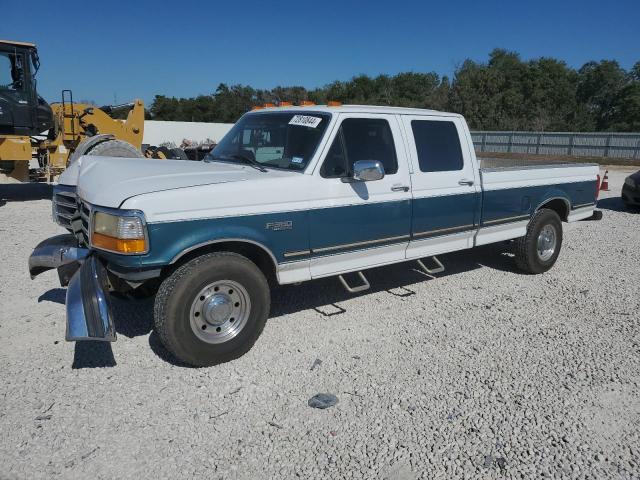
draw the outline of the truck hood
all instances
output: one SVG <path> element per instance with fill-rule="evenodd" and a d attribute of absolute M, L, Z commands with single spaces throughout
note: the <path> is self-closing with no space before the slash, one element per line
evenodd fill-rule
<path fill-rule="evenodd" d="M 76 185 L 79 197 L 92 204 L 107 207 L 118 208 L 126 199 L 142 194 L 203 185 L 243 181 L 258 178 L 271 173 L 261 172 L 249 166 L 214 162 L 175 160 L 141 159 L 89 156 L 83 156 L 61 175 L 59 184 Z"/>

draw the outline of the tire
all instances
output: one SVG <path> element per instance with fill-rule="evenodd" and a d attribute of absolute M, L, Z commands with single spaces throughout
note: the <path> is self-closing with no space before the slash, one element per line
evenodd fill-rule
<path fill-rule="evenodd" d="M 144 158 L 142 152 L 137 149 L 132 145 L 122 140 L 107 140 L 94 146 L 86 155 L 94 156 L 120 157 L 125 158 Z"/>
<path fill-rule="evenodd" d="M 172 154 L 172 149 L 168 149 L 170 148 L 164 146 L 160 146 L 155 148 L 153 154 L 153 158 L 162 159 L 174 159 L 173 152 Z"/>
<path fill-rule="evenodd" d="M 179 148 L 172 148 L 171 150 L 170 148 L 171 157 L 172 159 L 183 160 L 189 160 L 188 156 L 186 154 L 183 149 Z"/>
<path fill-rule="evenodd" d="M 548 271 L 555 263 L 561 250 L 562 240 L 562 226 L 561 219 L 555 211 L 548 209 L 540 209 L 533 216 L 528 225 L 526 235 L 515 240 L 515 259 L 517 267 L 524 272 L 532 274 L 539 274 Z M 551 244 L 549 232 L 553 232 L 553 246 Z M 543 251 L 538 251 L 540 247 Z"/>
<path fill-rule="evenodd" d="M 603 216 L 603 212 L 600 210 L 595 210 L 593 213 L 592 217 L 590 217 L 590 220 L 594 221 L 598 221 L 602 220 Z"/>
<path fill-rule="evenodd" d="M 16 161 L 10 160 L 0 160 L 0 173 L 2 173 L 8 175 L 12 173 L 15 168 L 16 164 Z"/>
<path fill-rule="evenodd" d="M 218 252 L 201 256 L 191 260 L 178 268 L 162 282 L 155 299 L 154 312 L 155 328 L 164 346 L 178 359 L 187 364 L 198 367 L 210 366 L 229 361 L 241 356 L 251 348 L 263 330 L 270 310 L 270 293 L 268 283 L 263 273 L 253 262 L 238 254 L 226 252 Z M 234 334 L 234 328 L 239 330 Z"/>

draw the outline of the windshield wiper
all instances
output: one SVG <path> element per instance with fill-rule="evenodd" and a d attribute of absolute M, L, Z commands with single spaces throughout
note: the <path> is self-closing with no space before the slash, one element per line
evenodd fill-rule
<path fill-rule="evenodd" d="M 244 161 L 252 166 L 262 172 L 267 172 L 268 170 L 259 162 L 253 158 L 250 157 L 250 156 L 239 153 L 233 153 L 235 154 L 230 154 L 229 157 L 239 159 Z"/>
<path fill-rule="evenodd" d="M 208 154 L 204 159 L 205 162 L 215 161 L 216 160 L 229 161 L 229 159 L 237 159 L 241 160 L 262 172 L 266 172 L 268 171 L 261 163 L 250 157 L 242 154 L 217 155 L 215 156 Z"/>

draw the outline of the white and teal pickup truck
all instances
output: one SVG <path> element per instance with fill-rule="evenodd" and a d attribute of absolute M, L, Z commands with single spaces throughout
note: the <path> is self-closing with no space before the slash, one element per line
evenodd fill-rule
<path fill-rule="evenodd" d="M 513 239 L 516 265 L 527 273 L 542 273 L 553 266 L 561 250 L 562 224 L 594 216 L 597 194 L 598 166 L 584 164 L 481 168 L 465 120 L 461 115 L 418 109 L 345 105 L 263 108 L 244 115 L 203 162 L 81 156 L 67 169 L 54 189 L 53 204 L 54 219 L 71 233 L 43 241 L 28 259 L 31 275 L 56 267 L 63 285 L 68 283 L 66 340 L 115 340 L 116 335 L 108 292 L 148 290 L 155 294 L 154 325 L 165 347 L 183 362 L 201 367 L 236 358 L 250 349 L 262 331 L 270 310 L 270 285 L 297 283 L 335 275 L 349 292 L 368 289 L 365 269 L 412 260 L 427 273 L 436 273 L 444 268 L 435 255 Z"/>

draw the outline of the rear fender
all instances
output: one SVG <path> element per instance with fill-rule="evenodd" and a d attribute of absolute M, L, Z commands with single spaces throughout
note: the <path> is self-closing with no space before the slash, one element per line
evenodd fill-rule
<path fill-rule="evenodd" d="M 571 212 L 571 203 L 566 194 L 559 189 L 555 188 L 546 193 L 544 197 L 539 201 L 534 211 L 537 211 L 541 208 L 549 207 L 557 213 L 563 221 L 567 221 L 569 213 Z"/>

